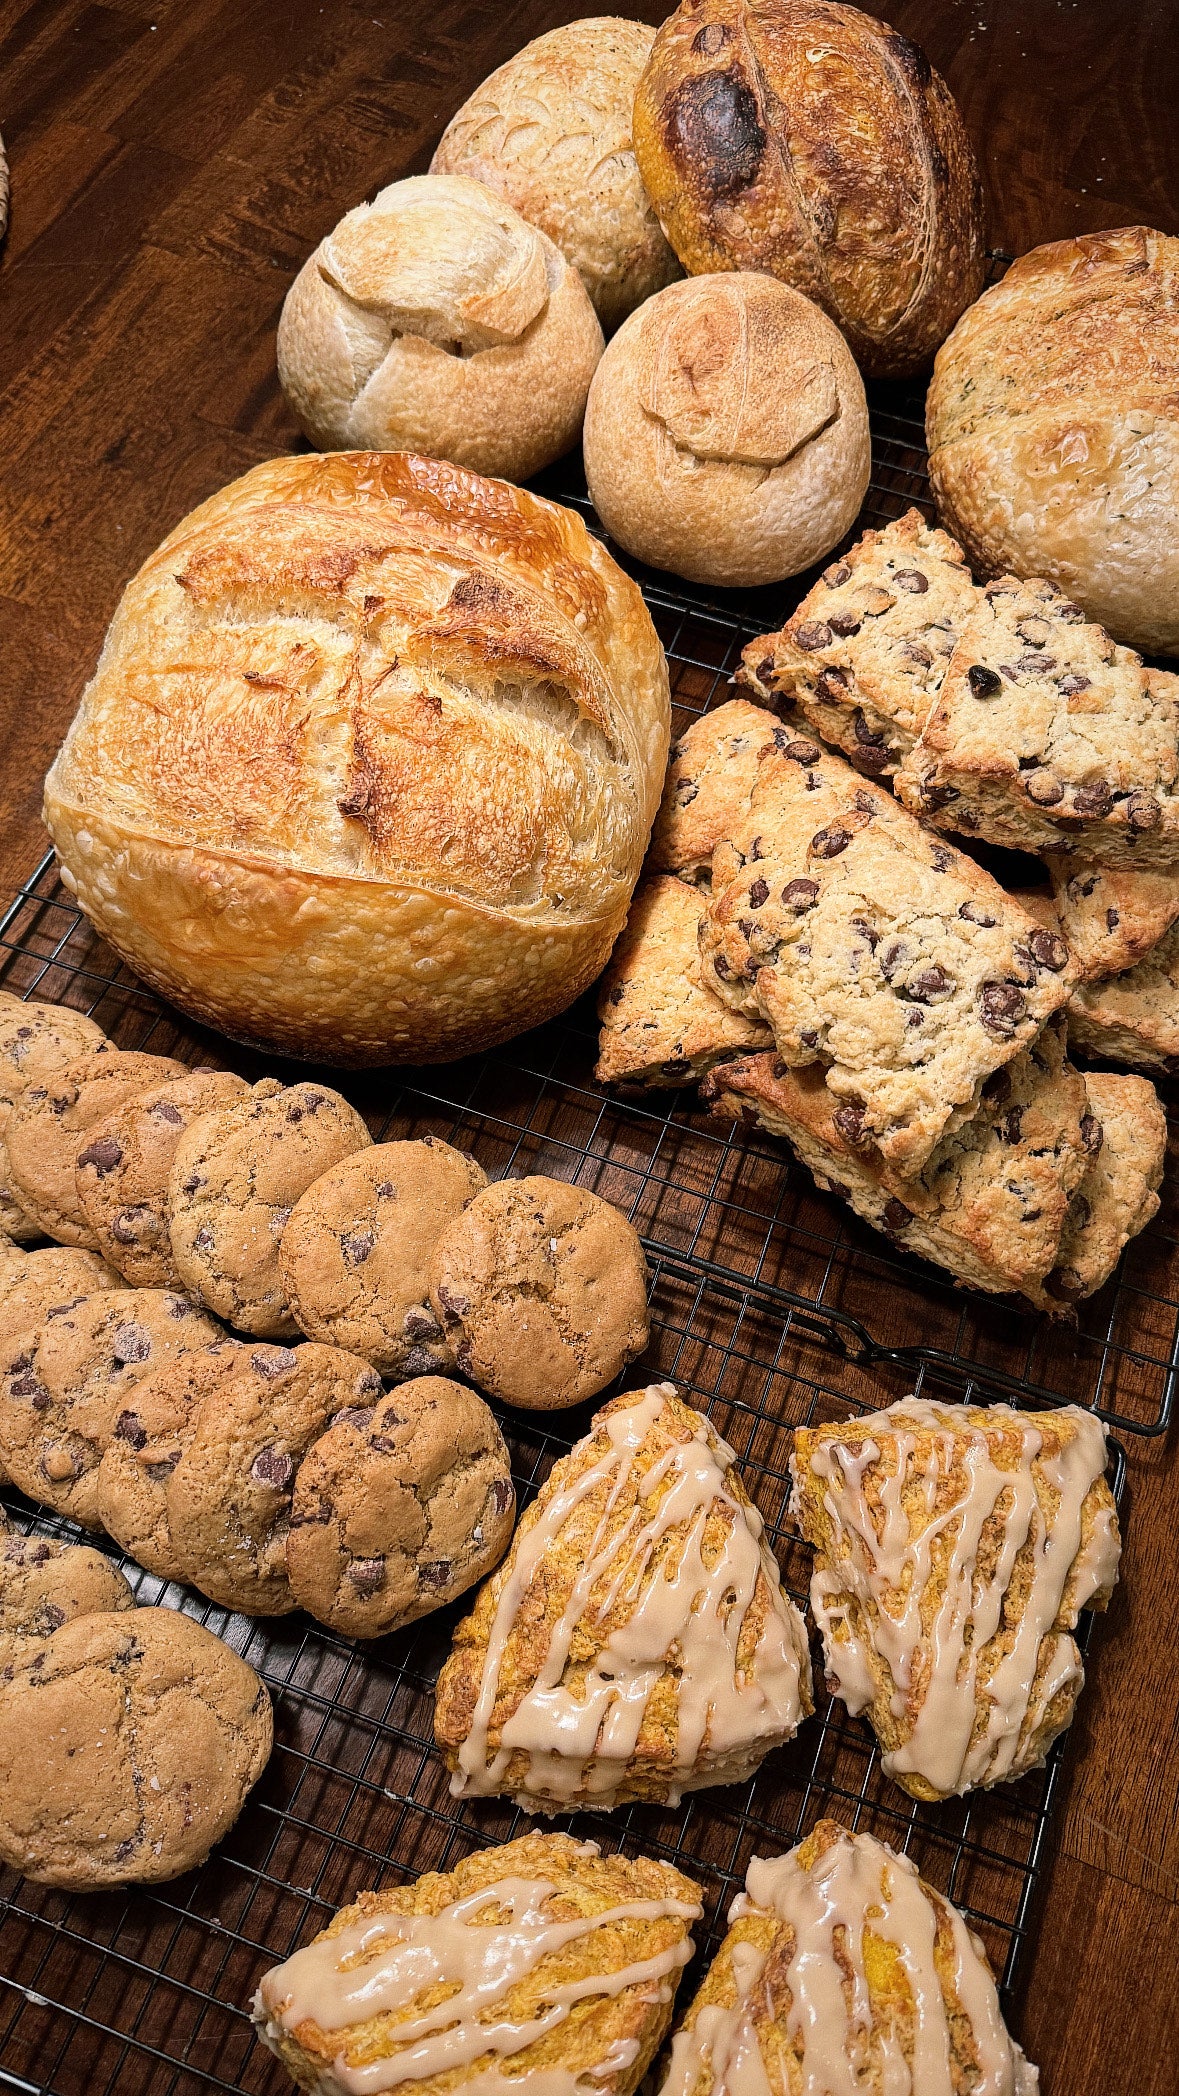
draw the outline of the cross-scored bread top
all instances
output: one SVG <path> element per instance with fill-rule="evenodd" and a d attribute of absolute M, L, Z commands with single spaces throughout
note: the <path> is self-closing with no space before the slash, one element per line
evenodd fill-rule
<path fill-rule="evenodd" d="M 1072 1633 L 1081 1607 L 1105 1605 L 1116 1579 L 1120 1548 L 1115 1507 L 1105 1476 L 1106 1437 L 1096 1416 L 1072 1406 L 1029 1415 L 1002 1405 L 974 1408 L 912 1397 L 872 1415 L 798 1432 L 792 1462 L 796 1513 L 817 1554 L 810 1600 L 823 1637 L 828 1675 L 852 1712 L 866 1711 L 884 1749 L 884 1769 L 912 1795 L 930 1800 L 1011 1779 L 1036 1766 L 1071 1717 L 1084 1675 Z"/>

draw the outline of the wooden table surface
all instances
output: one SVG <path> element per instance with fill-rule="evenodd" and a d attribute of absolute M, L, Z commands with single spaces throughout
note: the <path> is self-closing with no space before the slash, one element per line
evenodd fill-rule
<path fill-rule="evenodd" d="M 303 258 L 343 211 L 395 177 L 424 170 L 443 123 L 480 79 L 530 37 L 579 11 L 548 0 L 33 0 L 0 9 L 0 117 L 13 173 L 12 221 L 0 268 L 0 738 L 0 881 L 6 894 L 41 855 L 40 782 L 93 664 L 121 586 L 170 525 L 211 490 L 297 438 L 274 377 L 274 334 L 282 298 Z M 1123 1576 L 1067 1758 L 1067 1779 L 1016 2022 L 1029 2056 L 1041 2063 L 1046 2096 L 1173 2096 L 1179 2084 L 1174 2008 L 1179 1885 L 1179 1487 L 1167 1445 L 1130 1444 L 1130 1531 Z M 1137 222 L 1179 231 L 1179 6 L 1148 0 L 899 0 L 875 8 L 923 44 L 958 96 L 985 173 L 991 243 L 1016 250 L 1072 232 Z M 657 20 L 665 9 L 616 2 L 616 11 Z"/>

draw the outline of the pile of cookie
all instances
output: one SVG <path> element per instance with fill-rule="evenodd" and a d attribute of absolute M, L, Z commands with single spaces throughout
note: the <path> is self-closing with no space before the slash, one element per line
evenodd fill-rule
<path fill-rule="evenodd" d="M 602 986 L 600 1080 L 654 1087 L 699 1081 L 712 1112 L 785 1136 L 821 1186 L 839 1191 L 865 1220 L 971 1286 L 1063 1315 L 1107 1280 L 1124 1246 L 1157 1212 L 1166 1138 L 1164 1110 L 1147 1078 L 1070 1066 L 1068 1043 L 1113 1062 L 1168 1068 L 1170 1029 L 1179 1037 L 1179 880 L 1179 678 L 1148 670 L 1046 582 L 975 584 L 955 543 L 912 511 L 829 567 L 781 632 L 749 643 L 737 681 L 751 691 L 699 719 L 674 750 L 644 880 Z M 963 837 L 1037 853 L 1047 870 L 1044 888 L 1007 890 L 962 847 Z"/>
<path fill-rule="evenodd" d="M 9 1236 L 0 1250 L 0 1461 L 17 1487 L 88 1529 L 105 1530 L 149 1572 L 189 1583 L 223 1606 L 265 1616 L 304 1607 L 338 1632 L 375 1638 L 451 1601 L 496 1564 L 510 1539 L 515 1503 L 505 1440 L 487 1403 L 455 1371 L 509 1404 L 565 1406 L 597 1393 L 648 1343 L 647 1272 L 640 1241 L 625 1216 L 590 1192 L 540 1176 L 489 1184 L 477 1161 L 436 1138 L 374 1144 L 362 1118 L 338 1092 L 314 1083 L 257 1082 L 114 1047 L 85 1016 L 8 997 L 0 1003 L 1 1171 Z M 54 1239 L 28 1251 L 15 1240 Z"/>

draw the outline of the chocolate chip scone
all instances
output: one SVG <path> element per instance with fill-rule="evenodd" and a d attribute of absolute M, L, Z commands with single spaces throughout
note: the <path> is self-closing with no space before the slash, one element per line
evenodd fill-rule
<path fill-rule="evenodd" d="M 1166 1115 L 1152 1083 L 1140 1077 L 1104 1072 L 1084 1072 L 1088 1108 L 1081 1125 L 1086 1154 L 1086 1173 L 1071 1201 L 1054 1267 L 1046 1278 L 1039 1306 L 1056 1312 L 1093 1294 L 1112 1274 L 1125 1245 L 1145 1228 L 1157 1212 L 1167 1144 Z"/>
<path fill-rule="evenodd" d="M 278 1245 L 293 1207 L 315 1180 L 347 1156 L 370 1146 L 371 1139 L 362 1118 L 339 1093 L 317 1084 L 303 1083 L 284 1088 L 266 1079 L 238 1101 L 197 1121 L 181 1136 L 167 1184 L 172 1253 L 184 1285 L 227 1322 L 248 1334 L 275 1339 L 298 1336 L 279 1270 Z"/>
<path fill-rule="evenodd" d="M 168 1880 L 200 1864 L 233 1823 L 269 1758 L 274 1730 L 269 1694 L 250 1666 L 202 1625 L 171 1609 L 145 1608 L 126 1613 L 89 1615 L 63 1626 L 18 1663 L 0 1688 L 0 1857 L 34 1881 L 73 1890 Z"/>
<path fill-rule="evenodd" d="M 1069 1003 L 1070 1038 L 1087 1053 L 1115 1063 L 1171 1074 L 1179 1073 L 1179 926 L 1176 922 L 1138 964 L 1120 974 L 1078 985 Z"/>
<path fill-rule="evenodd" d="M 106 1037 L 94 1021 L 68 1007 L 21 1000 L 0 991 L 0 1227 L 17 1242 L 32 1242 L 42 1234 L 39 1224 L 24 1209 L 10 1185 L 4 1137 L 13 1108 L 29 1087 L 43 1085 L 80 1055 L 103 1048 Z"/>
<path fill-rule="evenodd" d="M 344 1410 L 312 1445 L 297 1471 L 286 1545 L 286 1565 L 292 1591 L 300 1605 L 332 1628 L 354 1637 L 375 1638 L 405 1625 L 456 1598 L 498 1563 L 511 1538 L 515 1506 L 508 1453 L 495 1417 L 475 1392 L 445 1377 L 429 1376 L 408 1381 L 376 1404 Z"/>
<path fill-rule="evenodd" d="M 764 1022 L 726 1006 L 701 976 L 699 930 L 705 904 L 700 890 L 671 875 L 655 875 L 641 883 L 599 991 L 598 1009 L 601 1031 L 595 1077 L 601 1083 L 663 1087 L 690 1085 L 726 1055 L 770 1045 L 773 1037 Z"/>
<path fill-rule="evenodd" d="M 96 1497 L 97 1467 L 137 1384 L 174 1357 L 210 1343 L 221 1331 L 213 1320 L 182 1297 L 162 1290 L 98 1292 L 17 1339 L 0 1358 L 0 1457 L 19 1488 L 89 1528 L 101 1527 Z"/>
<path fill-rule="evenodd" d="M 363 1148 L 322 1174 L 294 1206 L 282 1235 L 279 1256 L 281 1282 L 295 1320 L 307 1337 L 357 1352 L 387 1376 L 395 1379 L 441 1373 L 454 1367 L 453 1350 L 429 1302 L 427 1277 L 430 1258 L 439 1235 L 486 1183 L 486 1174 L 474 1158 L 433 1136 Z"/>
<path fill-rule="evenodd" d="M 166 1484 L 167 1529 L 193 1584 L 220 1605 L 262 1616 L 289 1613 L 298 1605 L 287 1576 L 285 1549 L 296 1473 L 305 1454 L 335 1414 L 348 1409 L 372 1407 L 382 1395 L 381 1378 L 363 1359 L 337 1348 L 309 1342 L 292 1349 L 265 1344 L 243 1347 L 223 1381 L 203 1396 L 196 1413 L 195 1428 Z"/>
<path fill-rule="evenodd" d="M 718 1117 L 748 1120 L 787 1142 L 823 1189 L 836 1192 L 897 1247 L 932 1261 L 966 1285 L 990 1293 L 1018 1292 L 1042 1307 L 1041 1285 L 1059 1259 L 1060 1242 L 1089 1162 L 1088 1144 L 1093 1138 L 1084 1080 L 1064 1063 L 1064 1020 L 1051 1021 L 1037 1042 L 987 1081 L 978 1113 L 936 1146 L 919 1174 L 906 1177 L 888 1168 L 876 1152 L 850 1142 L 839 1127 L 839 1108 L 816 1065 L 794 1070 L 768 1053 L 726 1063 L 707 1080 L 702 1094 Z"/>
<path fill-rule="evenodd" d="M 70 1310 L 86 1297 L 102 1291 L 125 1289 L 124 1277 L 110 1269 L 98 1254 L 74 1248 L 47 1246 L 24 1255 L 24 1264 L 0 1294 L 0 1350 L 14 1344 L 22 1334 Z"/>
<path fill-rule="evenodd" d="M 815 731 L 849 755 L 860 770 L 876 777 L 892 775 L 911 749 L 940 688 L 958 638 L 979 594 L 958 544 L 912 509 L 882 530 L 868 532 L 842 559 L 829 566 L 781 631 L 760 637 L 746 646 L 738 680 L 768 697 L 776 695 L 797 705 Z"/>
<path fill-rule="evenodd" d="M 1122 973 L 1147 956 L 1179 917 L 1179 881 L 1170 873 L 1062 862 L 1054 856 L 1048 862 L 1058 923 L 1075 957 L 1084 982 Z"/>
<path fill-rule="evenodd" d="M 60 1243 L 98 1251 L 99 1243 L 78 1197 L 74 1168 L 95 1124 L 139 1093 L 185 1075 L 184 1066 L 173 1059 L 104 1047 L 75 1058 L 46 1080 L 27 1087 L 11 1113 L 5 1136 L 10 1183 L 18 1199 L 43 1233 Z"/>
<path fill-rule="evenodd" d="M 773 719 L 762 706 L 740 699 L 726 702 L 695 721 L 672 747 L 661 805 L 655 820 L 647 862 L 650 871 L 676 872 L 690 882 L 707 877 L 716 844 L 731 835 L 733 824 L 746 809 L 757 769 L 757 755 L 772 730 Z"/>
<path fill-rule="evenodd" d="M 988 585 L 960 636 L 938 699 L 896 779 L 896 791 L 912 811 L 936 826 L 1024 850 L 1069 853 L 1103 865 L 1161 869 L 1179 869 L 1179 676 L 1146 669 L 1135 651 L 1117 646 L 1050 582 L 1002 577 Z"/>
<path fill-rule="evenodd" d="M 128 1404 L 119 1413 L 113 1433 L 98 1466 L 96 1485 L 97 1512 L 104 1529 L 146 1570 L 162 1578 L 188 1580 L 188 1564 L 171 1533 L 167 1508 L 167 1483 L 192 1439 L 201 1402 L 231 1374 L 244 1343 L 225 1337 L 175 1359 L 137 1385 Z"/>
<path fill-rule="evenodd" d="M 1064 938 L 1036 925 L 974 861 L 952 851 L 894 804 L 882 813 L 880 791 L 859 783 L 839 794 L 833 783 L 786 800 L 758 855 L 712 898 L 701 932 L 702 957 L 725 1001 L 770 1023 L 779 1055 L 792 1067 L 822 1061 L 844 1139 L 876 1146 L 889 1165 L 907 1174 L 918 1173 L 938 1141 L 977 1110 L 986 1078 L 1030 1045 L 1048 1017 L 1067 1000 L 1074 974 Z M 790 767 L 785 751 L 763 761 L 763 772 Z"/>
<path fill-rule="evenodd" d="M 9 1534 L 0 1539 L 0 1677 L 28 1654 L 34 1641 L 46 1639 L 68 1622 L 85 1615 L 127 1611 L 135 1606 L 133 1591 L 123 1574 L 99 1550 L 33 1535 Z"/>
<path fill-rule="evenodd" d="M 501 1181 L 484 1189 L 438 1239 L 430 1265 L 430 1300 L 454 1346 L 458 1369 L 502 1401 L 533 1410 L 571 1405 L 597 1393 L 646 1348 L 649 1332 L 646 1260 L 636 1231 L 618 1208 L 581 1188 L 540 1175 Z"/>
<path fill-rule="evenodd" d="M 175 1152 L 186 1129 L 200 1116 L 220 1109 L 247 1093 L 245 1081 L 231 1072 L 199 1069 L 131 1097 L 92 1128 L 75 1164 L 75 1182 L 79 1203 L 103 1256 L 133 1285 L 141 1287 L 182 1287 L 171 1249 L 167 1211 L 167 1185 Z"/>

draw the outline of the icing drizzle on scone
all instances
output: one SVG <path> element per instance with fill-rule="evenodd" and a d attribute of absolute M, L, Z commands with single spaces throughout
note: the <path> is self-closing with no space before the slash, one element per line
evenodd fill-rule
<path fill-rule="evenodd" d="M 879 1693 L 878 1664 L 882 1661 L 892 1682 L 892 1715 L 911 1720 L 907 1735 L 884 1752 L 883 1767 L 896 1778 L 921 1777 L 942 1797 L 1020 1775 L 1043 1756 L 1034 1746 L 1056 1699 L 1078 1691 L 1084 1676 L 1080 1653 L 1070 1633 L 1079 1609 L 1114 1585 L 1120 1548 L 1112 1504 L 1099 1507 L 1088 1535 L 1083 1535 L 1085 1502 L 1107 1463 L 1104 1433 L 1095 1415 L 1067 1407 L 1068 1437 L 1048 1437 L 1028 1418 L 996 1404 L 986 1414 L 995 1427 L 1018 1434 L 1018 1462 L 997 1464 L 985 1430 L 963 1409 L 910 1397 L 809 1450 L 809 1470 L 827 1485 L 822 1499 L 831 1530 L 812 1580 L 811 1602 L 836 1690 L 853 1714 L 867 1709 Z"/>
<path fill-rule="evenodd" d="M 677 1394 L 665 1383 L 598 1417 L 594 1430 L 605 1444 L 594 1462 L 564 1480 L 520 1535 L 494 1612 L 471 1726 L 458 1751 L 454 1795 L 501 1793 L 515 1754 L 528 1756 L 519 1802 L 534 1809 L 613 1805 L 637 1747 L 649 1700 L 672 1662 L 678 1675 L 673 1764 L 666 1770 L 668 1803 L 701 1777 L 702 1759 L 713 1772 L 702 1780 L 727 1781 L 731 1766 L 749 1774 L 770 1745 L 792 1735 L 809 1705 L 809 1666 L 802 1620 L 785 1594 L 757 1512 L 729 1480 L 735 1453 L 700 1420 L 695 1433 L 677 1429 L 670 1444 L 647 1451 L 648 1438 Z M 501 1727 L 494 1747 L 489 1740 L 507 1642 L 532 1584 L 576 1508 L 597 1492 L 603 1505 L 534 1678 Z M 752 1653 L 741 1635 L 756 1597 L 764 1618 Z M 598 1644 L 592 1658 L 569 1679 L 571 1652 L 587 1636 Z M 722 1548 L 705 1539 L 706 1523 L 718 1508 L 727 1524 Z"/>
<path fill-rule="evenodd" d="M 913 1862 L 867 1834 L 851 1834 L 827 1821 L 815 1833 L 831 1840 L 808 1867 L 798 1850 L 774 1859 L 753 1859 L 746 1890 L 731 1906 L 730 1924 L 767 1915 L 790 1931 L 789 1956 L 780 1955 L 776 1936 L 765 1943 L 729 1939 L 722 1951 L 737 1991 L 731 2005 L 707 2001 L 676 2035 L 662 2096 L 768 2096 L 778 2080 L 767 2069 L 762 2037 L 777 2050 L 783 2026 L 802 2078 L 795 2085 L 809 2096 L 856 2096 L 870 2086 L 905 2096 L 952 2096 L 961 2085 L 953 2069 L 964 2015 L 975 2072 L 969 2084 L 974 2096 L 1034 2096 L 1039 2078 L 1003 2026 L 995 1985 L 979 1945 L 956 1909 L 923 1885 Z M 870 1938 L 891 1947 L 902 1971 L 912 2013 L 877 2014 Z"/>
<path fill-rule="evenodd" d="M 539 2083 L 543 2096 L 583 2096 L 578 2074 L 563 2065 L 507 2077 L 499 2066 L 550 2035 L 580 2001 L 643 1987 L 667 1999 L 693 1947 L 686 1929 L 664 1948 L 615 1970 L 594 1970 L 547 1984 L 532 2016 L 510 2010 L 509 1997 L 548 1958 L 613 1924 L 699 1918 L 700 1905 L 670 1896 L 627 1901 L 602 1911 L 558 1919 L 548 1905 L 561 1889 L 551 1880 L 509 1875 L 429 1913 L 369 1915 L 309 1944 L 264 1977 L 257 2006 L 271 2032 L 295 2032 L 308 2021 L 332 2036 L 441 1991 L 441 1999 L 395 2022 L 396 2051 L 352 2065 L 342 2049 L 332 2065 L 335 2082 L 351 2096 L 362 2096 L 487 2062 L 463 2087 L 477 2096 L 506 2096 L 525 2079 L 531 2092 Z M 623 2039 L 607 2064 L 615 2070 L 633 2063 L 640 2043 Z M 596 1847 L 587 1843 L 582 1853 L 596 1857 Z"/>

